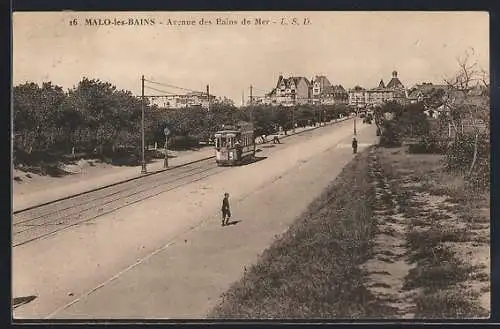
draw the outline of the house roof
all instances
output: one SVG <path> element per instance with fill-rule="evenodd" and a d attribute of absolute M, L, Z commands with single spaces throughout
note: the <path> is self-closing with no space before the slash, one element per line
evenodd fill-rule
<path fill-rule="evenodd" d="M 390 81 L 386 86 L 386 88 L 399 89 L 404 89 L 404 86 L 398 78 L 397 76 L 398 72 L 397 71 L 393 71 L 392 74 L 392 78 Z"/>
<path fill-rule="evenodd" d="M 314 83 L 319 83 L 322 90 L 331 87 L 331 84 L 327 77 L 322 75 L 323 76 L 316 76 L 314 80 Z"/>
<path fill-rule="evenodd" d="M 277 83 L 276 88 L 278 88 L 282 80 L 284 81 L 286 87 L 290 87 L 292 80 L 296 86 L 297 85 L 298 85 L 301 80 L 304 80 L 307 86 L 309 87 L 310 85 L 310 81 L 306 78 L 301 76 L 297 76 L 293 77 L 285 78 L 282 76 L 280 76 Z"/>
<path fill-rule="evenodd" d="M 274 88 L 267 94 L 265 95 L 268 96 L 268 97 L 276 95 L 276 88 Z"/>
<path fill-rule="evenodd" d="M 300 81 L 300 80 L 304 80 L 306 82 L 307 86 L 310 86 L 310 82 L 307 78 L 300 76 L 296 77 L 290 77 L 289 80 L 290 82 L 292 78 L 296 86 L 297 85 L 298 85 Z"/>
<path fill-rule="evenodd" d="M 452 98 L 454 98 L 456 103 L 468 104 L 479 105 L 485 105 L 489 103 L 489 97 L 486 95 L 482 94 L 480 88 L 478 88 L 474 87 L 474 88 L 470 90 L 468 94 L 466 95 L 460 90 L 452 89 L 454 90 L 449 90 L 448 93 Z"/>
<path fill-rule="evenodd" d="M 449 86 L 445 85 L 435 85 L 431 83 L 425 83 L 421 84 L 418 84 L 411 88 L 409 92 L 409 98 L 416 98 L 421 93 L 422 95 L 426 95 L 430 93 L 435 90 L 441 89 L 445 90 L 449 89 Z"/>
<path fill-rule="evenodd" d="M 350 90 L 353 91 L 362 91 L 366 90 L 366 89 L 358 85 L 355 86 L 355 87 Z"/>
<path fill-rule="evenodd" d="M 385 87 L 394 89 L 399 88 L 404 88 L 404 86 L 401 82 L 397 77 L 393 77 L 387 85 L 387 86 Z"/>

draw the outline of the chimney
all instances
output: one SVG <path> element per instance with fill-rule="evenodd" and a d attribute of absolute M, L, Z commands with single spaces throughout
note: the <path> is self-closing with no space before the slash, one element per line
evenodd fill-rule
<path fill-rule="evenodd" d="M 397 71 L 394 70 L 392 73 L 393 78 L 396 78 L 397 76 Z"/>

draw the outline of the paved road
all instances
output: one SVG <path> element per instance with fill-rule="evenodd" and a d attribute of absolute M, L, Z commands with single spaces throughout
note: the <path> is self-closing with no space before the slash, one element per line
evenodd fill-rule
<path fill-rule="evenodd" d="M 82 193 L 130 179 L 141 177 L 141 166 L 130 166 L 116 167 L 117 166 L 100 171 L 84 170 L 78 174 L 64 176 L 57 179 L 49 179 L 42 182 L 23 184 L 14 183 L 13 188 L 13 210 L 18 211 L 72 195 Z M 182 165 L 205 158 L 213 156 L 214 152 L 212 147 L 205 147 L 195 151 L 172 152 L 174 156 L 169 162 L 170 168 Z M 157 159 L 147 165 L 147 169 L 148 173 L 163 171 L 163 160 Z M 309 130 L 314 129 L 314 127 L 296 128 L 296 133 L 300 133 Z M 343 121 L 337 121 L 328 123 L 334 125 Z M 260 145 L 260 138 L 256 138 L 256 142 Z M 291 131 L 287 139 L 292 134 Z M 268 140 L 272 136 L 268 136 Z"/>
<path fill-rule="evenodd" d="M 352 158 L 349 142 L 352 131 L 352 120 L 330 126 L 286 139 L 283 144 L 263 149 L 259 154 L 268 158 L 247 166 L 231 168 L 222 172 L 113 212 L 43 239 L 13 249 L 13 287 L 15 296 L 37 295 L 37 299 L 14 310 L 16 318 L 201 318 L 216 304 L 221 293 L 242 275 L 245 266 L 249 266 L 257 260 L 257 255 L 271 243 L 275 235 L 282 233 L 307 206 L 328 184 Z M 220 199 L 225 190 L 231 194 L 232 211 L 237 224 L 221 228 L 219 214 Z M 376 140 L 373 126 L 360 125 L 360 150 Z"/>

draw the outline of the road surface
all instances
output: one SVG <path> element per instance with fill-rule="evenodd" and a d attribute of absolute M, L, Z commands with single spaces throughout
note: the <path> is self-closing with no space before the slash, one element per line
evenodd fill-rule
<path fill-rule="evenodd" d="M 13 248 L 13 297 L 36 295 L 36 299 L 15 309 L 14 318 L 203 318 L 218 301 L 221 294 L 244 273 L 244 268 L 256 262 L 260 253 L 271 244 L 275 236 L 281 234 L 308 205 L 329 183 L 353 157 L 350 145 L 352 133 L 352 119 L 344 122 L 285 139 L 281 145 L 263 148 L 257 155 L 268 158 L 246 166 L 227 168 L 199 180 L 179 184 L 176 188 L 70 227 L 57 233 Z M 235 225 L 221 228 L 219 211 L 222 194 L 228 191 Z M 358 124 L 359 151 L 376 141 L 374 126 Z"/>

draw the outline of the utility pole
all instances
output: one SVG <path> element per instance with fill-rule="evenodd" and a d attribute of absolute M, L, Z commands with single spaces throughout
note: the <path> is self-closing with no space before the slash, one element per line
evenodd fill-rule
<path fill-rule="evenodd" d="M 250 118 L 252 125 L 254 124 L 253 101 L 253 87 L 254 86 L 250 85 Z"/>
<path fill-rule="evenodd" d="M 141 100 L 141 109 L 142 117 L 141 124 L 142 144 L 142 165 L 141 174 L 146 174 L 147 172 L 146 164 L 145 159 L 145 134 L 144 129 L 145 129 L 144 125 L 145 115 L 144 110 L 145 112 L 144 105 L 144 83 L 145 79 L 143 74 L 141 80 L 142 85 Z"/>
<path fill-rule="evenodd" d="M 207 127 L 209 131 L 209 138 L 208 136 L 209 144 L 212 139 L 212 116 L 210 104 L 210 93 L 209 84 L 206 85 L 207 99 L 208 108 L 207 111 Z"/>
<path fill-rule="evenodd" d="M 207 94 L 208 110 L 209 112 L 210 110 L 210 96 L 209 89 L 209 85 L 207 84 L 206 88 Z"/>
<path fill-rule="evenodd" d="M 358 113 L 358 101 L 356 98 L 356 110 L 353 125 L 354 123 L 354 133 L 355 137 L 357 135 L 356 126 L 356 121 Z"/>
<path fill-rule="evenodd" d="M 170 133 L 170 131 L 168 128 L 168 126 L 167 125 L 164 129 L 165 139 L 165 147 L 164 145 L 165 151 L 164 164 L 164 168 L 168 168 L 168 137 Z"/>

